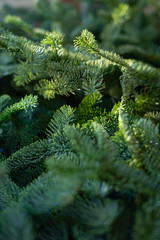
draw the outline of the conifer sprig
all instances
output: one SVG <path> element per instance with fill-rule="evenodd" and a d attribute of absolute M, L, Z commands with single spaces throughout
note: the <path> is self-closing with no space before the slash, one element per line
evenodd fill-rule
<path fill-rule="evenodd" d="M 0 111 L 0 122 L 2 122 L 13 113 L 17 111 L 20 111 L 24 109 L 26 112 L 29 109 L 33 111 L 37 106 L 38 104 L 38 97 L 36 96 L 28 95 L 30 96 L 25 96 L 25 97 L 21 99 L 21 101 L 10 106 L 5 108 L 1 113 Z M 5 100 L 6 102 L 6 99 Z"/>
<path fill-rule="evenodd" d="M 96 56 L 104 58 L 108 60 L 121 66 L 127 67 L 127 68 L 129 67 L 126 61 L 121 57 L 117 54 L 112 52 L 106 51 L 101 50 L 98 46 L 97 41 L 95 39 L 94 35 L 86 29 L 82 31 L 81 35 L 74 40 L 74 44 L 76 48 L 77 47 L 81 50 L 87 53 L 88 51 L 90 54 L 94 54 Z"/>

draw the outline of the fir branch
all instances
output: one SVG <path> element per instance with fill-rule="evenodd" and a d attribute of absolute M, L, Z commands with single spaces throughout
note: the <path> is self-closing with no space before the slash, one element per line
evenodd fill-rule
<path fill-rule="evenodd" d="M 63 35 L 59 33 L 55 32 L 53 32 L 48 34 L 47 34 L 45 38 L 41 41 L 42 46 L 46 46 L 47 45 L 51 46 L 51 49 L 56 53 L 54 54 L 58 57 L 62 55 L 63 55 L 64 50 L 63 49 L 62 45 L 63 41 Z"/>
<path fill-rule="evenodd" d="M 64 106 L 57 110 L 56 112 L 53 116 L 53 117 L 50 123 L 49 124 L 47 131 L 47 135 L 49 139 L 55 138 L 54 137 L 57 132 L 58 133 L 62 133 L 65 126 L 69 124 L 73 124 L 75 121 L 75 111 L 72 107 L 68 106 Z"/>
<path fill-rule="evenodd" d="M 127 144 L 127 146 L 131 154 L 133 159 L 130 161 L 131 165 L 135 165 L 139 168 L 143 168 L 144 164 L 144 161 L 143 152 L 138 141 L 138 140 L 134 134 L 132 128 L 128 125 L 130 125 L 128 118 L 128 114 L 125 111 L 124 107 L 122 106 L 120 110 L 119 117 L 119 124 L 120 128 L 122 131 Z"/>
<path fill-rule="evenodd" d="M 84 75 L 84 79 L 82 83 L 82 88 L 84 91 L 86 96 L 87 95 L 94 93 L 98 93 L 100 92 L 104 89 L 105 85 L 103 81 L 103 75 L 101 70 L 100 70 L 99 66 L 93 65 L 92 66 L 92 72 L 88 65 L 88 70 L 87 68 Z"/>
<path fill-rule="evenodd" d="M 27 43 L 27 39 L 23 37 L 16 36 L 11 33 L 7 31 L 8 32 L 2 32 L 4 33 L 0 35 L 0 47 L 12 53 L 14 53 L 21 54 L 21 50 L 22 50 L 24 45 Z"/>
<path fill-rule="evenodd" d="M 0 122 L 2 122 L 7 118 L 13 113 L 17 111 L 23 110 L 23 108 L 26 112 L 28 108 L 29 109 L 34 110 L 34 108 L 36 108 L 38 103 L 37 102 L 38 99 L 37 96 L 34 96 L 30 95 L 28 96 L 24 96 L 26 97 L 22 98 L 20 102 L 14 104 L 9 107 L 5 108 L 0 114 Z"/>
<path fill-rule="evenodd" d="M 16 183 L 21 187 L 26 185 L 41 174 L 41 173 L 45 171 L 46 168 L 44 163 L 44 159 L 50 154 L 51 150 L 51 146 L 48 142 L 48 140 L 42 140 L 31 144 L 30 145 L 23 148 L 11 155 L 5 162 L 6 167 L 9 174 Z"/>
<path fill-rule="evenodd" d="M 143 149 L 145 167 L 150 173 L 152 175 L 158 179 L 158 181 L 160 180 L 159 171 L 160 170 L 159 161 L 157 158 L 158 155 L 159 157 L 160 151 L 160 141 L 159 128 L 158 124 L 157 126 L 149 120 L 141 118 L 134 124 L 133 129 L 134 133 L 139 139 L 139 140 L 143 145 L 144 151 Z"/>
<path fill-rule="evenodd" d="M 97 117 L 102 115 L 102 110 L 98 105 L 100 102 L 101 104 L 102 95 L 98 93 L 92 93 L 91 95 L 85 96 L 79 105 L 77 111 L 77 122 L 81 124 L 85 123 L 86 122 L 91 119 L 92 119 L 97 116 Z"/>
<path fill-rule="evenodd" d="M 67 154 L 71 152 L 71 145 L 66 136 L 64 132 L 64 128 L 69 125 L 74 124 L 76 121 L 75 110 L 69 106 L 65 106 L 64 104 L 64 106 L 59 109 L 61 110 L 57 110 L 55 114 L 54 113 L 53 118 L 49 124 L 47 131 L 47 135 L 49 140 L 51 143 L 52 154 L 58 159 L 64 154 Z"/>
<path fill-rule="evenodd" d="M 72 144 L 73 148 L 77 152 L 77 156 L 81 159 L 81 163 L 86 165 L 84 172 L 82 176 L 85 176 L 85 174 L 91 179 L 96 179 L 97 177 L 103 181 L 105 181 L 118 188 L 119 189 L 128 189 L 132 191 L 142 193 L 146 195 L 154 195 L 155 191 L 159 191 L 159 188 L 157 180 L 155 177 L 152 178 L 146 174 L 143 170 L 138 170 L 134 167 L 131 168 L 130 166 L 116 161 L 117 155 L 117 149 L 114 143 L 109 139 L 104 146 L 103 150 L 95 147 L 95 141 L 90 139 L 89 137 L 81 133 L 76 129 L 72 127 L 68 127 L 65 129 L 65 133 L 70 140 Z"/>
<path fill-rule="evenodd" d="M 81 34 L 82 35 L 78 37 L 74 40 L 74 44 L 76 48 L 77 47 L 86 52 L 90 52 L 88 53 L 93 54 L 99 57 L 101 57 L 110 61 L 117 64 L 118 65 L 123 66 L 129 68 L 129 66 L 125 60 L 117 54 L 112 52 L 106 51 L 104 51 L 99 48 L 97 43 L 93 34 L 87 30 L 83 30 Z"/>

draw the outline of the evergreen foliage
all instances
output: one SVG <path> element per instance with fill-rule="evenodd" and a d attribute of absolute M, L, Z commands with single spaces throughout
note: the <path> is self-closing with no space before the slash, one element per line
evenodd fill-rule
<path fill-rule="evenodd" d="M 21 17 L 21 10 L 4 7 L 3 12 L 4 18 L 0 26 L 0 82 L 1 86 L 0 95 L 0 240 L 71 240 L 109 240 L 158 240 L 160 233 L 160 218 L 159 214 L 160 192 L 160 128 L 160 56 L 159 47 L 160 41 L 158 20 L 160 19 L 158 2 L 154 0 L 127 1 L 81 1 L 83 11 L 78 13 L 76 7 L 57 1 L 36 0 L 35 9 Z M 37 20 L 40 26 L 34 26 Z"/>

